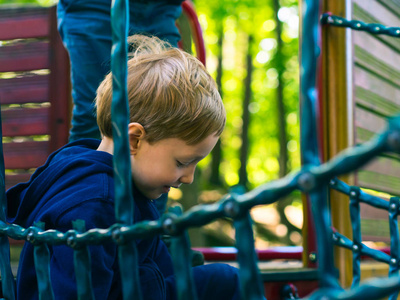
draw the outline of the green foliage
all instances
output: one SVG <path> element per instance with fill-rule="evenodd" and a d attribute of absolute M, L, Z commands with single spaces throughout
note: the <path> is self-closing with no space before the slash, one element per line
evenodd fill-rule
<path fill-rule="evenodd" d="M 286 70 L 283 75 L 284 81 L 284 100 L 287 111 L 286 122 L 287 126 L 289 159 L 289 169 L 294 169 L 300 167 L 299 156 L 298 83 L 298 12 L 297 1 L 281 1 L 281 8 L 278 15 L 283 25 L 282 39 L 284 43 L 280 57 L 282 61 L 276 61 L 276 25 L 273 17 L 275 12 L 272 1 L 212 1 L 196 0 L 195 4 L 204 32 L 208 54 L 207 66 L 210 72 L 215 75 L 217 66 L 218 44 L 218 30 L 222 27 L 224 32 L 223 49 L 223 74 L 222 83 L 223 99 L 227 109 L 227 126 L 222 138 L 223 160 L 220 166 L 228 187 L 238 183 L 238 172 L 240 165 L 238 152 L 241 146 L 240 134 L 242 126 L 242 113 L 243 83 L 246 75 L 245 64 L 245 58 L 247 47 L 247 37 L 250 33 L 254 38 L 254 44 L 252 50 L 254 69 L 252 84 L 253 97 L 249 108 L 251 115 L 251 120 L 249 132 L 250 138 L 250 152 L 247 168 L 251 188 L 271 180 L 278 178 L 279 163 L 278 165 L 279 151 L 276 98 L 277 76 L 277 63 L 283 63 Z"/>
<path fill-rule="evenodd" d="M 277 88 L 279 83 L 278 70 L 282 70 L 283 100 L 286 112 L 285 118 L 287 141 L 288 159 L 288 171 L 300 168 L 299 121 L 299 76 L 298 53 L 298 0 L 280 0 L 278 16 L 282 26 L 281 38 L 283 43 L 280 53 L 276 50 L 278 45 L 276 30 L 274 0 L 263 1 L 245 0 L 226 0 L 216 1 L 196 0 L 195 5 L 203 29 L 207 50 L 207 67 L 216 79 L 221 30 L 223 34 L 222 68 L 223 72 L 221 84 L 222 93 L 227 112 L 227 121 L 226 128 L 222 136 L 222 159 L 220 169 L 227 186 L 238 184 L 240 163 L 239 155 L 242 144 L 241 138 L 244 89 L 246 75 L 246 62 L 248 35 L 253 36 L 253 44 L 250 51 L 253 58 L 252 97 L 249 107 L 250 115 L 249 140 L 249 156 L 247 162 L 247 171 L 250 189 L 279 177 L 279 168 L 280 150 L 277 99 Z M 285 199 L 281 200 L 279 204 L 253 209 L 252 214 L 255 223 L 256 247 L 264 247 L 276 244 L 301 244 L 302 213 L 300 195 L 295 194 Z M 216 222 L 205 228 L 205 234 L 214 239 L 212 245 L 229 245 L 233 235 L 231 227 L 224 223 Z M 203 169 L 208 166 L 204 162 Z"/>
<path fill-rule="evenodd" d="M 33 5 L 46 6 L 50 6 L 55 4 L 59 1 L 57 0 L 0 0 L 0 5 Z"/>

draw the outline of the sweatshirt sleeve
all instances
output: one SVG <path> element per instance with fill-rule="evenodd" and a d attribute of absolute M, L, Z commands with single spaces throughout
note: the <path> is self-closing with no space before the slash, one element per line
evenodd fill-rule
<path fill-rule="evenodd" d="M 92 284 L 95 296 L 95 299 L 112 299 L 117 298 L 116 291 L 120 291 L 118 277 L 117 245 L 111 241 L 103 245 L 95 245 L 89 246 L 90 257 L 91 261 L 91 270 Z M 79 219 L 85 220 L 86 230 L 94 228 L 107 228 L 115 223 L 114 208 L 110 202 L 96 199 L 83 201 L 79 206 L 73 207 L 61 215 L 58 219 L 56 226 L 57 229 L 64 232 L 72 227 L 72 221 Z M 75 274 L 74 267 L 74 252 L 69 246 L 55 246 L 50 249 L 51 253 L 51 261 L 50 265 L 52 285 L 56 299 L 76 299 L 77 295 Z"/>
<path fill-rule="evenodd" d="M 164 244 L 157 239 L 140 240 L 137 245 L 140 258 L 139 267 L 139 271 L 142 293 L 147 300 L 161 300 L 166 299 L 166 295 L 165 276 L 172 274 L 172 264 L 167 250 Z M 91 269 L 92 283 L 94 294 L 96 300 L 108 300 L 121 299 L 121 285 L 118 264 L 118 253 L 117 245 L 112 241 L 106 244 L 89 246 L 89 250 L 91 259 Z M 78 206 L 72 208 L 61 215 L 58 219 L 56 227 L 62 231 L 66 231 L 72 227 L 71 222 L 77 219 L 85 220 L 87 230 L 94 228 L 107 228 L 115 223 L 114 208 L 109 202 L 94 199 L 85 201 Z M 67 246 L 54 246 L 51 250 L 51 279 L 55 295 L 55 299 L 76 299 L 77 291 L 73 260 L 73 250 Z"/>

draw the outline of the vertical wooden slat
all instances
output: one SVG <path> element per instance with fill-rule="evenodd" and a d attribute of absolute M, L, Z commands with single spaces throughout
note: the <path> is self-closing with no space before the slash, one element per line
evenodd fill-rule
<path fill-rule="evenodd" d="M 322 34 L 323 38 L 322 43 L 322 72 L 321 76 L 324 83 L 322 90 L 322 111 L 324 151 L 324 161 L 331 159 L 343 150 L 352 145 L 351 138 L 352 124 L 348 124 L 352 114 L 348 101 L 348 85 L 349 75 L 346 69 L 346 59 L 349 59 L 347 51 L 346 29 L 329 26 L 324 26 Z M 332 224 L 339 232 L 351 239 L 352 235 L 349 208 L 349 200 L 347 196 L 335 191 L 330 191 Z M 341 284 L 347 287 L 351 285 L 352 275 L 351 264 L 345 263 L 352 260 L 352 254 L 344 248 L 336 247 L 334 251 L 335 261 L 337 269 L 338 267 Z M 323 0 L 322 12 L 330 12 L 335 15 L 346 17 L 346 0 L 339 0 L 335 1 Z M 340 179 L 349 184 L 353 184 L 354 180 L 351 176 L 341 176 Z"/>
<path fill-rule="evenodd" d="M 57 29 L 56 6 L 50 8 L 49 14 L 50 36 L 50 67 L 49 96 L 50 102 L 51 104 L 49 120 L 50 138 L 50 153 L 66 144 L 68 141 L 70 122 L 71 100 L 70 68 L 69 61 L 69 57 L 67 52 L 63 45 L 62 41 Z"/>

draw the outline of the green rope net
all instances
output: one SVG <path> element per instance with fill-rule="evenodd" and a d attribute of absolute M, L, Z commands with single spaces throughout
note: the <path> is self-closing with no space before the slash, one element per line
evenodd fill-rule
<path fill-rule="evenodd" d="M 355 20 L 348 20 L 344 18 L 334 15 L 328 13 L 324 13 L 321 18 L 321 24 L 328 25 L 340 27 L 346 27 L 355 30 L 368 32 L 372 34 L 381 34 L 390 36 L 395 37 L 400 37 L 400 27 L 388 27 L 381 24 L 374 23 L 370 24 L 365 23 L 361 21 Z"/>

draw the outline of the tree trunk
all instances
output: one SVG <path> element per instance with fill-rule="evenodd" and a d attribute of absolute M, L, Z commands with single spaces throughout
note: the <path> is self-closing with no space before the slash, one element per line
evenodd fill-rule
<path fill-rule="evenodd" d="M 240 151 L 240 160 L 241 164 L 239 172 L 239 184 L 246 187 L 248 183 L 247 168 L 246 170 L 248 157 L 249 147 L 249 133 L 250 117 L 249 106 L 252 96 L 251 84 L 252 80 L 253 65 L 252 62 L 251 47 L 253 39 L 252 35 L 248 35 L 248 46 L 246 58 L 246 64 L 247 74 L 245 79 L 244 94 L 243 102 L 242 121 L 242 131 L 241 135 L 242 141 L 242 145 Z"/>
<path fill-rule="evenodd" d="M 274 8 L 275 12 L 274 16 L 276 25 L 276 31 L 277 49 L 275 57 L 275 63 L 278 76 L 277 99 L 278 123 L 278 133 L 280 149 L 279 158 L 279 178 L 284 177 L 288 172 L 288 158 L 287 143 L 286 120 L 286 109 L 284 104 L 283 93 L 284 82 L 283 78 L 283 74 L 285 69 L 284 62 L 284 58 L 282 52 L 282 48 L 283 44 L 281 36 L 282 30 L 282 25 L 278 17 L 278 13 L 280 8 L 279 0 L 273 0 Z"/>
<path fill-rule="evenodd" d="M 222 154 L 221 143 L 219 139 L 216 145 L 211 153 L 211 166 L 210 183 L 216 186 L 221 186 L 223 182 L 221 178 L 220 171 L 220 164 L 222 160 Z M 223 39 L 224 35 L 223 24 L 223 20 L 221 20 L 219 25 L 218 40 L 218 62 L 216 78 L 216 83 L 221 97 L 223 97 L 222 86 L 223 64 L 222 66 L 223 54 Z"/>
<path fill-rule="evenodd" d="M 282 178 L 289 172 L 288 163 L 287 137 L 286 116 L 286 108 L 284 102 L 283 89 L 285 85 L 283 74 L 285 70 L 285 58 L 283 54 L 283 42 L 281 37 L 282 31 L 282 25 L 278 17 L 278 13 L 280 8 L 279 0 L 273 0 L 274 10 L 274 18 L 276 25 L 276 29 L 277 51 L 274 59 L 278 77 L 277 76 L 278 86 L 276 90 L 277 110 L 278 114 L 277 118 L 278 124 L 278 136 L 280 148 L 279 155 L 279 177 Z M 281 223 L 287 227 L 288 231 L 288 235 L 286 238 L 286 243 L 293 244 L 289 237 L 290 233 L 295 231 L 301 233 L 300 229 L 292 225 L 287 218 L 284 212 L 286 206 L 291 203 L 291 198 L 284 198 L 277 202 L 276 207 L 281 219 Z"/>

